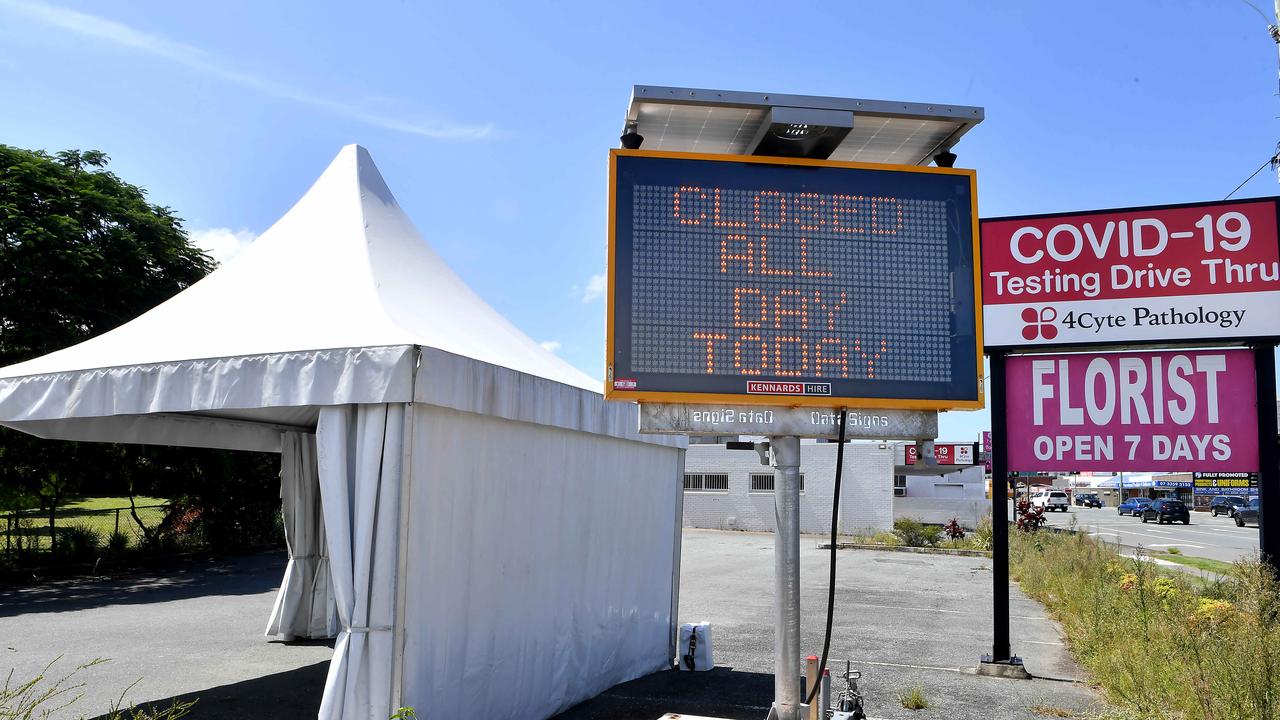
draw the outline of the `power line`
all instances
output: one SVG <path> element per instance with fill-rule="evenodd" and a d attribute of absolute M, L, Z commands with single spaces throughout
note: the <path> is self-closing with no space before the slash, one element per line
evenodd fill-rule
<path fill-rule="evenodd" d="M 1266 161 L 1247 178 L 1234 189 L 1224 197 L 1224 201 L 1229 199 L 1233 195 L 1242 188 L 1260 172 L 1270 165 L 1274 165 L 1280 161 L 1280 152 L 1277 155 L 1273 156 Z"/>

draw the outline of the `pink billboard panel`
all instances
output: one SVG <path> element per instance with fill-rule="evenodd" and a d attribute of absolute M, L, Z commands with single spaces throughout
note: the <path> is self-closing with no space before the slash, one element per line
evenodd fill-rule
<path fill-rule="evenodd" d="M 1006 359 L 1006 387 L 1008 402 L 1008 463 L 1010 471 L 1215 471 L 1250 472 L 1259 469 L 1254 359 L 1248 349 L 1145 352 L 1014 356 Z"/>

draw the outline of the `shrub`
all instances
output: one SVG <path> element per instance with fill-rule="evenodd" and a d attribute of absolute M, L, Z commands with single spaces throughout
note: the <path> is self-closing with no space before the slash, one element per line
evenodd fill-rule
<path fill-rule="evenodd" d="M 877 544 L 896 547 L 903 544 L 902 539 L 893 532 L 886 531 L 878 533 L 871 539 L 872 543 Z"/>
<path fill-rule="evenodd" d="M 1043 507 L 1035 507 L 1028 501 L 1022 500 L 1017 503 L 1016 509 L 1017 511 L 1017 518 L 1014 525 L 1020 530 L 1027 532 L 1034 532 L 1046 524 L 1047 520 L 1045 517 Z"/>
<path fill-rule="evenodd" d="M 993 524 L 989 515 L 980 521 L 974 531 L 970 539 L 971 546 L 975 549 L 989 551 L 992 549 Z"/>
<path fill-rule="evenodd" d="M 83 525 L 71 525 L 58 530 L 59 539 L 58 548 L 58 553 L 68 559 L 80 561 L 87 561 L 95 558 L 102 544 L 102 536 L 100 532 L 93 528 Z"/>
<path fill-rule="evenodd" d="M 937 544 L 943 532 L 941 526 L 927 525 L 918 520 L 910 518 L 895 519 L 893 532 L 901 541 L 905 545 L 913 547 L 931 547 Z"/>
<path fill-rule="evenodd" d="M 966 532 L 959 523 L 957 518 L 953 517 L 947 524 L 943 526 L 943 530 L 949 539 L 956 540 L 960 540 L 965 538 Z"/>
<path fill-rule="evenodd" d="M 125 533 L 117 530 L 112 532 L 108 538 L 107 543 L 107 554 L 114 556 L 120 556 L 126 551 L 130 543 L 130 537 Z"/>
<path fill-rule="evenodd" d="M 1104 543 L 1084 534 L 1014 533 L 1010 540 L 1011 571 L 1027 594 L 1043 603 L 1062 626 L 1073 653 L 1117 709 L 1115 717 L 1157 717 L 1150 710 L 1160 708 L 1161 716 L 1200 720 L 1246 720 L 1280 717 L 1280 584 L 1270 567 L 1254 557 L 1236 563 L 1226 580 L 1202 586 L 1180 572 L 1164 573 L 1143 558 L 1123 558 Z"/>

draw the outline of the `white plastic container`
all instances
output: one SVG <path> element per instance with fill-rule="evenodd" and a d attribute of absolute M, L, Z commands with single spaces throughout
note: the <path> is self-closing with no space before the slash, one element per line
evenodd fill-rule
<path fill-rule="evenodd" d="M 711 624 L 707 622 L 682 624 L 679 631 L 678 654 L 677 660 L 681 671 L 710 671 L 714 666 L 712 644 Z"/>

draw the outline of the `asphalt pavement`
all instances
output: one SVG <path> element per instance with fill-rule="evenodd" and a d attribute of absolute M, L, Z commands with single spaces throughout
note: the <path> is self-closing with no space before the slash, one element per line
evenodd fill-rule
<path fill-rule="evenodd" d="M 1118 514 L 1115 508 L 1091 508 L 1073 507 L 1067 512 L 1046 512 L 1050 526 L 1069 527 L 1074 519 L 1077 529 L 1107 541 L 1133 548 L 1141 547 L 1152 551 L 1165 551 L 1172 547 L 1178 548 L 1181 554 L 1231 562 L 1257 551 L 1259 530 L 1256 526 L 1236 527 L 1233 519 L 1224 515 L 1215 518 L 1206 512 L 1192 512 L 1189 526 L 1178 523 L 1159 525 L 1153 522 L 1143 523 L 1140 518 Z"/>
<path fill-rule="evenodd" d="M 202 560 L 166 570 L 118 578 L 48 583 L 25 589 L 0 590 L 0 679 L 12 668 L 15 681 L 31 678 L 53 659 L 61 658 L 49 676 L 57 678 L 97 656 L 111 659 L 76 676 L 82 700 L 51 718 L 76 718 L 103 713 L 132 682 L 126 700 L 166 703 L 174 697 L 199 699 L 191 720 L 315 717 L 332 649 L 326 643 L 271 643 L 262 634 L 285 562 L 279 553 L 211 561 Z M 987 558 L 841 549 L 831 659 L 833 668 L 842 669 L 847 658 L 863 675 L 862 688 L 872 718 L 1041 718 L 1045 710 L 1080 711 L 1095 706 L 1096 696 L 1069 655 L 1059 629 L 1039 605 L 1010 585 L 1013 646 L 1038 680 L 1010 680 L 976 676 L 967 671 L 990 649 L 992 576 Z M 716 669 L 706 673 L 662 672 L 619 685 L 561 715 L 561 720 L 653 720 L 668 712 L 747 720 L 764 719 L 773 693 L 773 537 L 767 534 L 686 530 L 682 558 L 680 620 L 712 622 Z M 826 605 L 828 553 L 816 547 L 821 538 L 809 536 L 802 541 L 802 652 L 820 654 Z M 921 711 L 903 710 L 896 694 L 917 684 L 922 685 L 932 708 Z"/>
<path fill-rule="evenodd" d="M 52 661 L 44 686 L 73 672 L 77 666 L 101 658 L 108 662 L 77 672 L 66 686 L 83 684 L 63 700 L 81 695 L 80 700 L 48 719 L 92 717 L 105 712 L 123 695 L 126 702 L 170 701 L 174 697 L 199 698 L 191 720 L 269 717 L 315 717 L 332 649 L 328 642 L 270 643 L 263 634 L 287 560 L 283 553 L 266 553 L 222 559 L 194 559 L 175 566 L 120 576 L 39 583 L 26 588 L 0 588 L 0 684 L 11 669 L 14 685 L 36 677 Z"/>
<path fill-rule="evenodd" d="M 1059 627 L 1045 615 L 1044 608 L 1010 585 L 1012 647 L 1037 680 L 1010 680 L 970 675 L 982 654 L 990 652 L 992 580 L 990 559 L 871 550 L 839 550 L 837 588 L 830 666 L 842 672 L 846 659 L 863 674 L 862 686 L 870 717 L 930 719 L 1043 718 L 1045 712 L 1087 711 L 1099 702 L 1066 649 Z M 680 618 L 682 622 L 711 621 L 715 670 L 707 673 L 665 672 L 620 685 L 560 716 L 558 720 L 654 720 L 666 713 L 746 720 L 764 720 L 773 694 L 773 536 L 768 534 L 686 529 L 683 535 Z M 826 607 L 828 551 L 816 548 L 823 538 L 805 536 L 801 550 L 802 654 L 821 654 Z M 920 711 L 904 710 L 896 695 L 919 683 L 932 707 Z"/>

